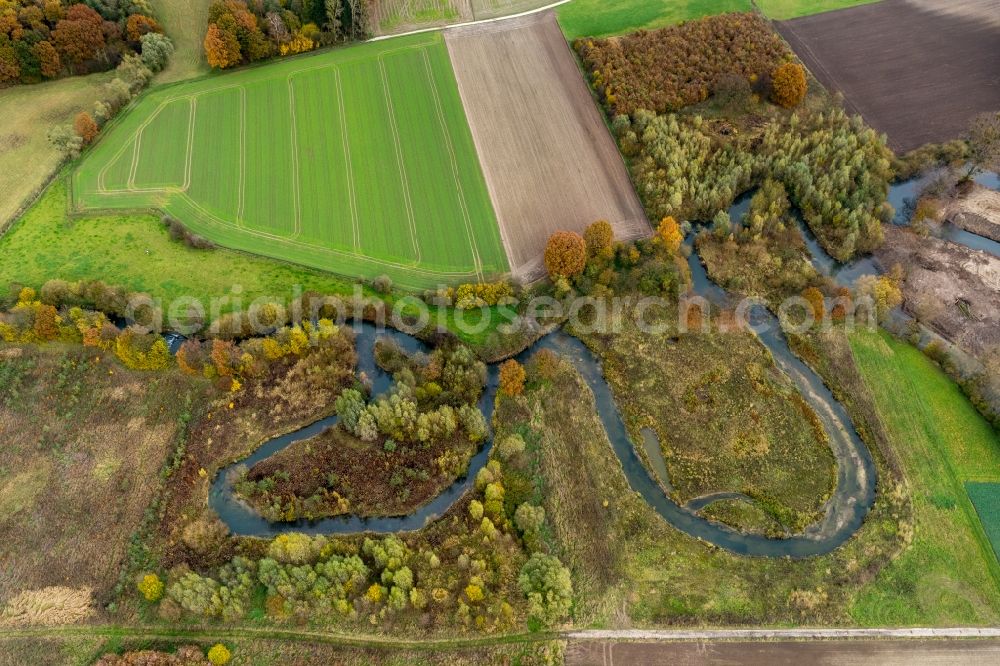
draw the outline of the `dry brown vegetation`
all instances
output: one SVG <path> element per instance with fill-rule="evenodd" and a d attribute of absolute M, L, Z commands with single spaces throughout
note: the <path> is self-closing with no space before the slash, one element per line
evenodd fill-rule
<path fill-rule="evenodd" d="M 249 483 L 237 485 L 237 491 L 246 491 L 254 506 L 271 520 L 287 520 L 305 517 L 310 519 L 347 513 L 364 516 L 404 516 L 434 498 L 468 467 L 468 462 L 477 447 L 462 436 L 457 441 L 443 440 L 424 446 L 395 445 L 388 451 L 381 442 L 365 442 L 345 432 L 342 428 L 334 427 L 313 438 L 294 444 L 250 469 L 246 478 Z"/>
<path fill-rule="evenodd" d="M 177 443 L 178 429 L 205 389 L 204 383 L 173 372 L 143 373 L 128 371 L 101 350 L 53 345 L 44 347 L 4 347 L 0 353 L 0 465 L 0 561 L 7 563 L 0 584 L 0 597 L 16 615 L 40 613 L 30 596 L 17 598 L 17 594 L 54 586 L 94 590 L 94 605 L 106 604 L 126 557 L 128 541 L 160 486 L 160 471 Z"/>
<path fill-rule="evenodd" d="M 791 532 L 798 532 L 817 519 L 835 484 L 835 462 L 819 420 L 784 374 L 778 370 L 764 347 L 749 332 L 669 334 L 656 335 L 630 330 L 615 334 L 584 336 L 584 340 L 602 359 L 604 373 L 615 394 L 634 441 L 641 441 L 640 429 L 650 427 L 659 438 L 676 501 L 683 504 L 695 498 L 717 492 L 734 491 L 754 498 L 759 506 Z"/>
<path fill-rule="evenodd" d="M 723 78 L 735 76 L 753 82 L 764 82 L 775 69 L 793 57 L 784 42 L 761 15 L 729 13 L 652 31 L 641 31 L 625 36 L 599 40 L 578 40 L 576 47 L 595 88 L 614 114 L 631 114 L 640 109 L 661 113 L 672 112 L 706 100 Z"/>
<path fill-rule="evenodd" d="M 575 615 L 577 623 L 595 623 L 610 628 L 654 624 L 680 625 L 793 623 L 800 624 L 853 624 L 850 614 L 852 599 L 898 551 L 905 539 L 910 511 L 897 477 L 880 464 L 881 489 L 875 507 L 856 536 L 830 555 L 798 560 L 739 557 L 674 530 L 631 490 L 594 409 L 592 394 L 583 380 L 568 364 L 560 363 L 542 379 L 537 368 L 529 363 L 529 387 L 519 414 L 511 414 L 512 426 L 523 434 L 544 486 L 544 505 L 559 556 L 572 568 L 578 596 Z M 835 380 L 852 398 L 848 407 L 856 423 L 878 452 L 886 442 L 855 368 L 842 333 L 825 343 L 823 349 L 831 352 L 827 380 Z M 672 429 L 683 419 L 673 414 L 666 425 Z M 815 603 L 803 604 L 801 599 L 813 599 Z"/>

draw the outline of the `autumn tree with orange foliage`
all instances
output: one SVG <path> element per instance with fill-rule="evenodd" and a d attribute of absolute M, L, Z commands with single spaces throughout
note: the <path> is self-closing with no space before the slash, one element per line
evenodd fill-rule
<path fill-rule="evenodd" d="M 667 216 L 662 219 L 658 226 L 656 239 L 662 244 L 669 254 L 673 255 L 678 252 L 683 241 L 683 235 L 677 222 L 673 217 Z"/>
<path fill-rule="evenodd" d="M 823 293 L 815 287 L 809 287 L 802 291 L 802 297 L 809 303 L 815 322 L 822 322 L 826 314 L 825 301 Z"/>
<path fill-rule="evenodd" d="M 158 33 L 162 33 L 162 29 L 156 20 L 150 17 L 140 14 L 134 14 L 129 16 L 126 22 L 126 33 L 129 40 L 133 42 L 137 42 L 141 40 L 142 36 L 151 32 Z"/>
<path fill-rule="evenodd" d="M 609 222 L 605 220 L 600 220 L 589 225 L 585 231 L 584 236 L 587 248 L 588 254 L 591 258 L 610 258 L 612 254 L 612 248 L 614 240 L 613 228 Z"/>
<path fill-rule="evenodd" d="M 804 100 L 808 86 L 804 68 L 800 63 L 788 62 L 776 68 L 772 75 L 772 99 L 776 104 L 789 109 L 796 107 Z"/>
<path fill-rule="evenodd" d="M 232 32 L 221 30 L 218 25 L 213 23 L 209 25 L 203 44 L 207 61 L 211 67 L 221 69 L 227 68 L 240 63 L 241 59 L 240 46 L 235 36 Z"/>
<path fill-rule="evenodd" d="M 213 339 L 210 357 L 216 371 L 220 376 L 231 376 L 238 363 L 240 354 L 238 348 L 231 342 L 218 339 Z"/>
<path fill-rule="evenodd" d="M 58 53 L 53 45 L 47 41 L 39 41 L 32 48 L 33 52 L 39 63 L 40 71 L 43 77 L 50 79 L 57 77 L 60 73 L 62 69 L 62 63 Z"/>
<path fill-rule="evenodd" d="M 526 373 L 524 367 L 516 361 L 512 359 L 505 362 L 500 366 L 499 377 L 499 382 L 500 390 L 504 395 L 511 396 L 517 396 L 523 394 L 526 377 Z"/>
<path fill-rule="evenodd" d="M 99 129 L 95 121 L 88 112 L 84 111 L 77 114 L 74 120 L 74 130 L 79 137 L 83 140 L 84 144 L 90 144 L 98 134 Z"/>
<path fill-rule="evenodd" d="M 102 17 L 94 9 L 83 4 L 75 4 L 68 8 L 63 19 L 58 22 L 51 34 L 51 40 L 63 61 L 79 70 L 85 62 L 97 58 L 106 46 Z"/>
<path fill-rule="evenodd" d="M 545 250 L 544 259 L 549 276 L 554 279 L 560 277 L 572 277 L 581 273 L 585 268 L 587 256 L 587 247 L 584 238 L 575 232 L 567 231 L 557 231 L 550 236 Z"/>

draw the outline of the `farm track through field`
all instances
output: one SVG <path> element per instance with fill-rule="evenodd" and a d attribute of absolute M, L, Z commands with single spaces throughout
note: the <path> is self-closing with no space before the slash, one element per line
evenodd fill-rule
<path fill-rule="evenodd" d="M 149 93 L 89 151 L 72 177 L 74 212 L 161 210 L 219 245 L 266 255 L 338 273 L 367 278 L 386 273 L 402 286 L 424 289 L 458 281 L 482 280 L 508 271 L 489 194 L 481 172 L 441 35 L 423 36 L 357 46 L 225 75 L 225 82 L 205 79 Z M 167 154 L 155 154 L 145 138 L 154 135 Z M 288 136 L 287 143 L 268 143 L 261 137 Z M 186 116 L 176 105 L 187 99 Z M 200 149 L 207 136 L 214 148 Z M 324 134 L 331 125 L 336 128 L 329 140 Z M 372 108 L 376 116 L 358 118 Z M 320 108 L 320 98 L 334 103 Z M 285 88 L 279 100 L 277 86 Z"/>

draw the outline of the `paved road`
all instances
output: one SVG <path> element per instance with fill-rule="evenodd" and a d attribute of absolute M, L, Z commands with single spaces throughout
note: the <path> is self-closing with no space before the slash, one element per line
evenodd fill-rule
<path fill-rule="evenodd" d="M 1000 664 L 1000 640 L 951 639 L 947 640 L 855 640 L 800 642 L 674 642 L 641 642 L 617 643 L 606 641 L 573 641 L 567 646 L 566 664 L 572 666 L 629 666 L 641 664 L 645 666 L 686 666 L 694 664 L 768 666 L 792 665 L 825 666 L 855 665 L 888 666 L 940 666 L 956 664 Z"/>

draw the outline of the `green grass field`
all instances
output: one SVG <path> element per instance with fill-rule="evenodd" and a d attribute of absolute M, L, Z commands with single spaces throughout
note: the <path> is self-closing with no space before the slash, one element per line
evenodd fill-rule
<path fill-rule="evenodd" d="M 398 284 L 416 289 L 486 278 L 509 270 L 443 38 L 436 33 L 359 45 L 158 89 L 145 96 L 83 159 L 73 175 L 72 203 L 75 211 L 158 209 L 180 219 L 192 230 L 224 246 L 269 256 L 344 275 L 371 278 L 386 273 Z"/>
<path fill-rule="evenodd" d="M 967 492 L 976 510 L 978 516 L 988 537 L 995 554 L 1000 555 L 1000 483 L 970 482 L 966 484 Z"/>
<path fill-rule="evenodd" d="M 880 0 L 757 0 L 758 7 L 771 19 L 784 20 L 865 4 L 871 4 Z"/>
<path fill-rule="evenodd" d="M 751 0 L 618 0 L 611 2 L 604 0 L 573 0 L 557 9 L 558 20 L 567 39 L 572 40 L 578 37 L 602 37 L 626 33 L 641 29 L 653 29 L 691 19 L 733 11 L 751 11 Z"/>
<path fill-rule="evenodd" d="M 955 385 L 920 351 L 883 333 L 859 332 L 850 337 L 854 356 L 902 463 L 913 498 L 916 522 L 912 544 L 856 597 L 851 614 L 861 626 L 926 622 L 977 622 L 1000 609 L 1000 567 L 966 491 L 965 482 L 1000 482 L 1000 438 Z"/>
<path fill-rule="evenodd" d="M 99 280 L 149 294 L 167 305 L 179 299 L 194 299 L 203 304 L 210 320 L 212 299 L 226 299 L 218 309 L 218 315 L 230 312 L 239 301 L 243 307 L 260 298 L 287 303 L 298 292 L 313 291 L 325 294 L 351 296 L 355 285 L 330 273 L 246 253 L 220 249 L 209 251 L 192 249 L 172 239 L 153 215 L 110 214 L 68 219 L 66 209 L 67 190 L 64 178 L 59 178 L 0 239 L 0 290 L 13 283 L 39 288 L 49 279 L 78 280 Z M 464 314 L 464 322 L 474 325 L 481 321 L 478 309 L 463 314 L 457 310 L 431 308 L 431 315 L 467 343 L 475 345 L 483 344 L 501 324 L 509 323 L 509 317 L 493 316 L 489 326 L 465 332 L 454 323 L 457 317 Z M 382 297 L 391 307 L 395 296 Z M 375 293 L 368 289 L 364 296 L 375 297 Z"/>

